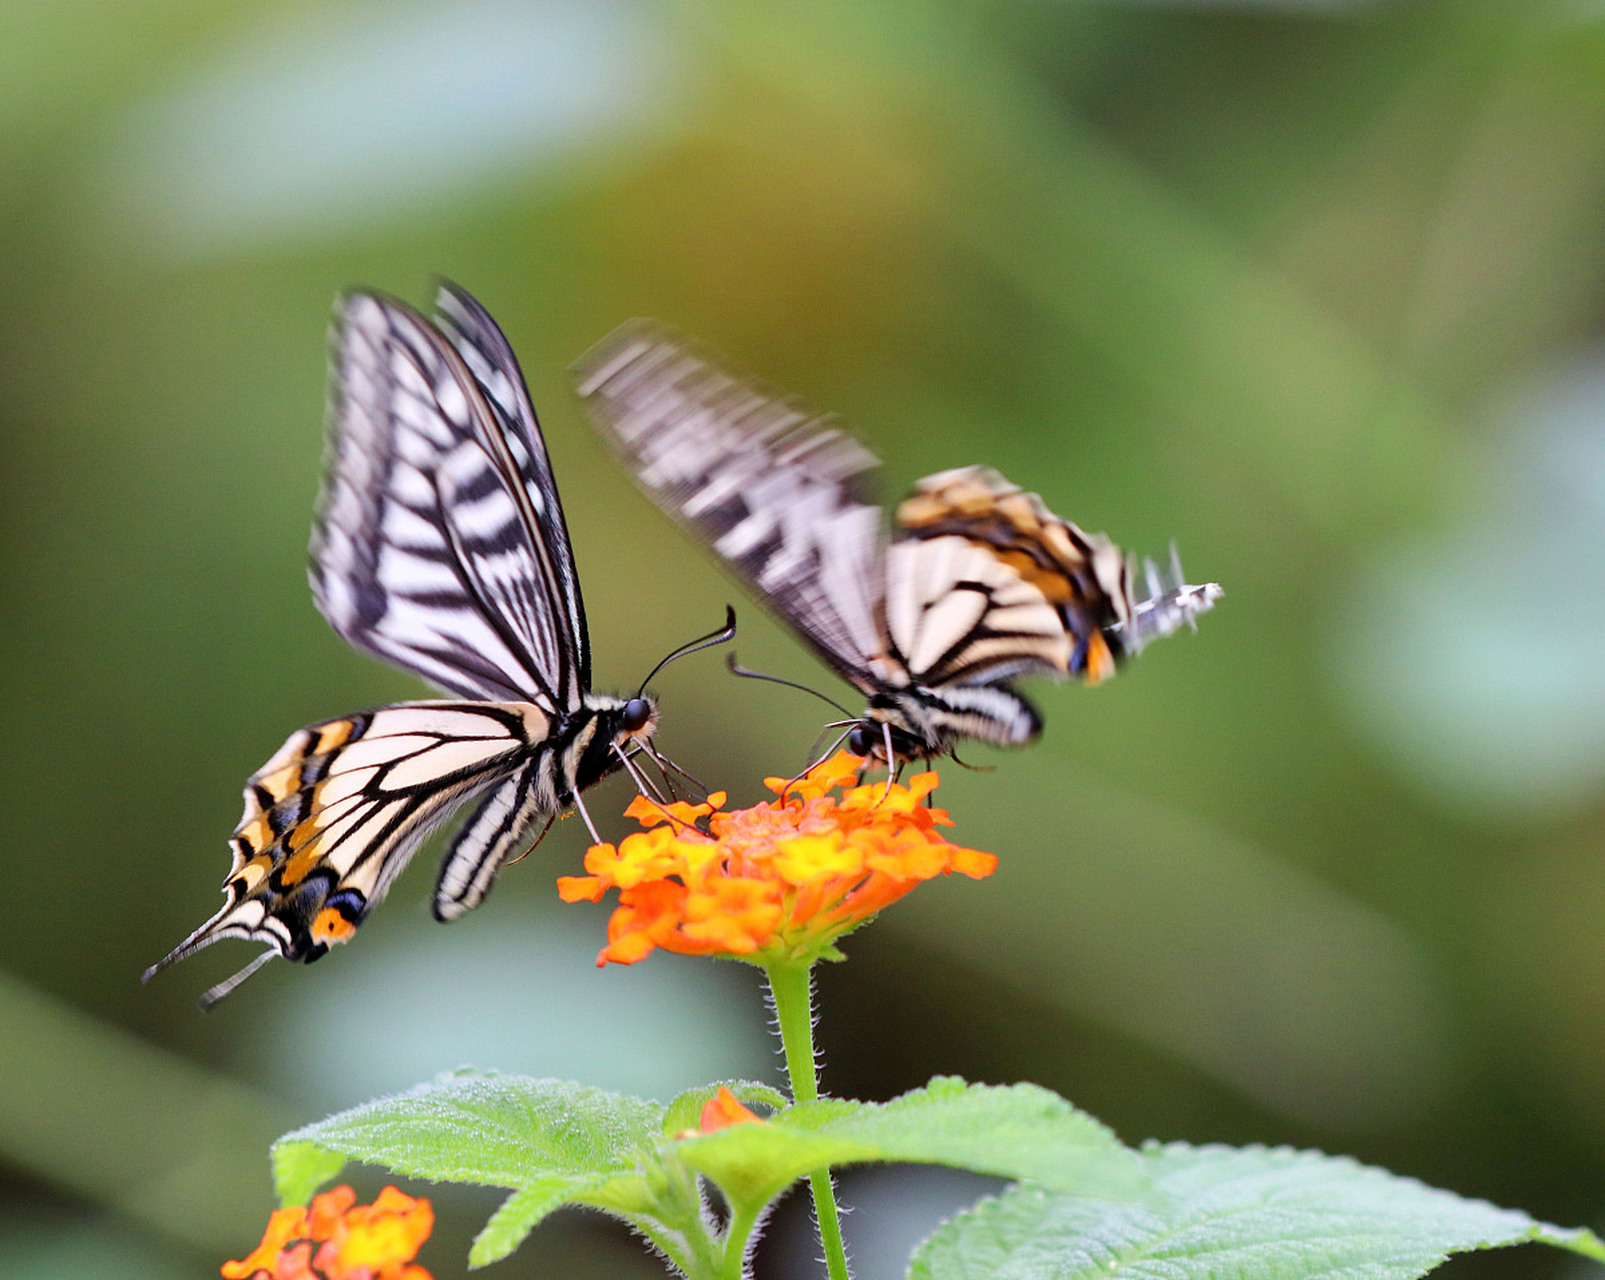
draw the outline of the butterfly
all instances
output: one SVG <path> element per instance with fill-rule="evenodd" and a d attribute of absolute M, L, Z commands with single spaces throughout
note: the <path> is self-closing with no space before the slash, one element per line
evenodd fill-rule
<path fill-rule="evenodd" d="M 388 705 L 299 729 L 247 782 L 221 909 L 145 974 L 145 978 L 225 937 L 266 944 L 259 958 L 202 998 L 214 1004 L 274 956 L 309 963 L 352 935 L 430 833 L 473 799 L 479 803 L 455 836 L 439 868 L 432 904 L 437 919 L 452 920 L 481 902 L 508 858 L 567 809 L 578 807 L 595 838 L 580 792 L 623 767 L 642 780 L 630 757 L 651 747 L 659 709 L 644 687 L 631 698 L 594 693 L 584 608 L 563 510 L 540 428 L 516 359 L 504 335 L 482 305 L 459 287 L 441 284 L 433 319 L 377 292 L 353 291 L 338 299 L 332 328 L 328 440 L 308 570 L 315 604 L 336 632 L 356 648 L 419 674 L 452 697 Z M 734 635 L 733 613 L 724 629 L 664 659 Z"/>
<path fill-rule="evenodd" d="M 867 492 L 877 459 L 835 424 L 782 392 L 726 371 L 691 340 L 653 322 L 637 321 L 618 329 L 573 368 L 576 390 L 598 429 L 642 488 L 663 510 L 704 542 L 832 667 L 868 699 L 864 714 L 844 723 L 848 750 L 884 762 L 945 755 L 966 738 L 998 745 L 1022 745 L 1040 734 L 1042 717 L 1010 681 L 1029 674 L 1102 680 L 1121 657 L 1208 607 L 1220 590 L 1158 584 L 1147 600 L 1133 599 L 1127 561 L 1108 539 L 1082 531 L 991 471 L 979 468 L 943 473 L 921 482 L 900 512 L 897 536 L 887 536 L 884 513 Z"/>

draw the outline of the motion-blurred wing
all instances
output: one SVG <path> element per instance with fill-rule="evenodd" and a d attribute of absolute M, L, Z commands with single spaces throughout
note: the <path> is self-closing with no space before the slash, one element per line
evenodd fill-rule
<path fill-rule="evenodd" d="M 575 365 L 575 386 L 592 419 L 644 491 L 668 514 L 714 550 L 770 608 L 795 628 L 841 675 L 868 691 L 877 684 L 871 665 L 886 658 L 879 610 L 883 595 L 883 516 L 879 507 L 860 498 L 860 485 L 877 460 L 824 417 L 769 389 L 737 378 L 720 368 L 687 339 L 662 327 L 639 321 L 615 331 Z"/>
<path fill-rule="evenodd" d="M 534 701 L 552 714 L 576 708 L 588 683 L 589 662 L 579 591 L 555 485 L 517 364 L 495 324 L 469 296 L 448 287 L 442 294 L 444 331 L 401 302 L 362 291 L 346 295 L 337 306 L 332 342 L 329 443 L 312 549 L 311 583 L 316 604 L 337 632 L 354 646 L 408 668 L 455 694 L 499 700 Z"/>
<path fill-rule="evenodd" d="M 883 673 L 893 685 L 909 682 L 938 690 L 954 686 L 992 684 L 1027 673 L 1066 674 L 1072 647 L 1057 612 L 1040 591 L 989 549 L 957 536 L 894 542 L 887 553 L 886 621 L 895 664 L 888 664 Z M 905 680 L 896 680 L 894 673 L 898 665 L 908 672 Z"/>
<path fill-rule="evenodd" d="M 151 974 L 227 936 L 260 942 L 289 960 L 311 961 L 351 935 L 428 836 L 470 798 L 521 770 L 531 745 L 545 737 L 549 723 L 533 706 L 438 701 L 398 704 L 306 727 L 298 732 L 246 783 L 244 812 L 231 841 L 233 863 L 224 884 L 225 906 L 152 969 Z M 210 1004 L 258 966 L 254 965 L 207 995 Z"/>
<path fill-rule="evenodd" d="M 1221 593 L 1217 585 L 1188 586 L 1182 581 L 1179 565 L 1173 567 L 1174 582 L 1165 582 L 1149 564 L 1147 596 L 1134 595 L 1130 562 L 1117 546 L 1103 534 L 1091 534 L 1047 509 L 1037 494 L 1024 491 L 989 468 L 971 466 L 939 473 L 920 480 L 896 513 L 899 535 L 906 541 L 964 539 L 991 552 L 1042 593 L 1056 611 L 1074 646 L 1068 670 L 1094 684 L 1114 673 L 1117 659 L 1138 651 L 1150 639 L 1171 633 L 1211 606 Z"/>

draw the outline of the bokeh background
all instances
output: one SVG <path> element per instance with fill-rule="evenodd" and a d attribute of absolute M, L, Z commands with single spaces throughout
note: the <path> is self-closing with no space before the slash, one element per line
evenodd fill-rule
<path fill-rule="evenodd" d="M 310 969 L 273 966 L 208 1017 L 193 1000 L 250 953 L 228 943 L 140 988 L 139 972 L 215 909 L 242 780 L 298 725 L 421 689 L 342 647 L 310 606 L 303 559 L 320 458 L 325 325 L 335 290 L 359 282 L 427 302 L 434 272 L 467 284 L 502 322 L 524 362 L 557 465 L 591 612 L 599 687 L 629 689 L 665 651 L 739 608 L 744 663 L 830 687 L 828 677 L 617 475 L 568 392 L 566 365 L 618 322 L 645 313 L 698 333 L 747 368 L 842 413 L 886 460 L 886 496 L 938 467 L 988 462 L 1083 524 L 1226 585 L 1220 608 L 1100 689 L 1040 687 L 1048 732 L 1029 753 L 966 753 L 996 772 L 943 774 L 961 840 L 1002 856 L 992 880 L 931 886 L 860 936 L 823 980 L 826 1088 L 881 1099 L 942 1072 L 1055 1087 L 1125 1136 L 1319 1145 L 1565 1223 L 1605 1223 L 1605 14 L 1599 3 L 990 0 L 779 5 L 631 0 L 11 3 L 0 9 L 0 726 L 4 892 L 0 945 L 0 1275 L 201 1278 L 254 1245 L 270 1205 L 266 1142 L 294 1124 L 465 1061 L 663 1096 L 713 1076 L 777 1075 L 754 973 L 660 956 L 631 970 L 594 970 L 604 911 L 557 906 L 552 878 L 577 867 L 583 833 L 566 822 L 471 916 L 447 929 L 428 918 L 429 866 L 412 870 L 351 946 Z M 742 802 L 803 761 L 821 710 L 799 694 L 731 679 L 711 654 L 663 675 L 664 747 Z M 864 1280 L 889 1275 L 936 1217 L 985 1188 L 979 1181 L 896 1169 L 850 1177 L 848 1233 Z M 498 1274 L 653 1276 L 659 1269 L 601 1221 L 572 1214 L 544 1227 Z M 451 1276 L 496 1196 L 451 1192 L 426 1262 Z M 813 1275 L 805 1214 L 791 1206 L 761 1262 L 766 1275 Z M 1552 1275 L 1576 1264 L 1532 1249 L 1454 1265 L 1463 1274 Z M 629 792 L 615 781 L 592 802 L 613 828 Z"/>

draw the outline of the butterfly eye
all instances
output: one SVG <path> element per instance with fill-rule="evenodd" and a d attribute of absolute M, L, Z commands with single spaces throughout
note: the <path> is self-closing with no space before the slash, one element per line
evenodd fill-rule
<path fill-rule="evenodd" d="M 869 756 L 880 741 L 879 736 L 873 733 L 869 726 L 858 724 L 849 732 L 846 742 L 849 753 L 859 756 Z"/>
<path fill-rule="evenodd" d="M 643 729 L 651 719 L 653 711 L 651 702 L 644 698 L 637 697 L 629 700 L 624 706 L 621 717 L 622 725 L 628 732 L 635 733 Z"/>

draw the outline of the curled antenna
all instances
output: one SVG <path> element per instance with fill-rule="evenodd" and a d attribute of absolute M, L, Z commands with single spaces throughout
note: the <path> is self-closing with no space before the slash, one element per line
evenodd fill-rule
<path fill-rule="evenodd" d="M 782 678 L 744 668 L 738 663 L 735 653 L 727 655 L 726 664 L 732 674 L 744 678 L 752 678 L 802 691 L 818 698 L 845 715 L 854 718 L 849 722 L 856 724 L 857 719 L 849 709 L 827 696 L 808 686 Z"/>
<path fill-rule="evenodd" d="M 643 681 L 637 692 L 637 697 L 641 696 L 649 682 L 665 667 L 675 660 L 706 648 L 731 641 L 736 633 L 736 621 L 733 607 L 727 604 L 727 613 L 725 625 L 718 630 L 689 642 L 672 652 L 658 663 Z"/>

